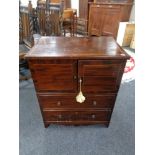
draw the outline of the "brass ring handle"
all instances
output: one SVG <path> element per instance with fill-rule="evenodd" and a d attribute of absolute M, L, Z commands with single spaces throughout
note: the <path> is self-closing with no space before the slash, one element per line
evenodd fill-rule
<path fill-rule="evenodd" d="M 79 84 L 80 82 L 80 86 L 79 90 L 80 90 L 77 96 L 76 97 L 76 101 L 80 103 L 83 103 L 85 101 L 85 97 L 82 92 L 81 87 L 82 79 L 80 77 Z"/>
<path fill-rule="evenodd" d="M 59 113 L 58 118 L 61 119 L 62 117 L 61 113 L 60 115 Z"/>
<path fill-rule="evenodd" d="M 94 120 L 96 116 L 93 114 L 92 117 Z"/>
<path fill-rule="evenodd" d="M 61 104 L 61 102 L 59 100 L 57 103 L 57 106 L 60 106 Z"/>
<path fill-rule="evenodd" d="M 97 102 L 95 101 L 93 101 L 93 105 L 96 106 Z"/>

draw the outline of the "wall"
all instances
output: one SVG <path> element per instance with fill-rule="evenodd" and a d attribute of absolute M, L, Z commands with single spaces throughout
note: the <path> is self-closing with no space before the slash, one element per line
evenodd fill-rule
<path fill-rule="evenodd" d="M 79 0 L 71 0 L 71 8 L 76 9 L 77 9 L 77 16 L 79 16 Z"/>
<path fill-rule="evenodd" d="M 133 5 L 130 16 L 130 20 L 128 20 L 134 22 L 135 20 L 135 4 L 133 4 Z"/>
<path fill-rule="evenodd" d="M 29 0 L 21 0 L 21 5 L 23 5 L 28 6 Z M 37 0 L 31 0 L 32 4 L 34 8 L 37 6 Z"/>

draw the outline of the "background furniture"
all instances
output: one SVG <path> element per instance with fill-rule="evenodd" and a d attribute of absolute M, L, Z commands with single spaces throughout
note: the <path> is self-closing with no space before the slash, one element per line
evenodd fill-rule
<path fill-rule="evenodd" d="M 37 1 L 37 7 L 36 8 L 38 20 L 39 26 L 39 31 L 40 35 L 46 35 L 46 29 L 45 31 L 46 23 L 46 2 L 44 1 Z"/>
<path fill-rule="evenodd" d="M 19 47 L 19 80 L 27 80 L 31 78 L 31 76 L 27 60 L 25 59 L 25 55 L 28 53 L 29 49 L 25 44 L 20 44 Z"/>
<path fill-rule="evenodd" d="M 98 36 L 105 35 L 110 35 L 114 37 L 116 39 L 119 26 L 121 9 L 120 5 L 102 4 L 91 3 L 90 5 L 89 22 L 88 35 L 94 35 Z"/>
<path fill-rule="evenodd" d="M 64 32 L 64 36 L 66 36 L 66 30 L 69 30 L 70 34 L 70 36 L 74 36 L 76 34 L 77 30 L 77 13 L 76 9 L 66 8 L 68 9 L 64 9 L 63 11 L 62 20 L 63 21 L 62 25 L 63 23 L 62 27 Z"/>
<path fill-rule="evenodd" d="M 92 22 L 92 18 L 94 17 L 91 17 L 97 11 L 97 7 L 95 12 L 93 8 L 93 12 L 90 13 L 90 9 L 90 5 L 94 5 L 99 6 L 99 8 L 98 13 L 100 13 L 104 13 L 102 12 L 105 8 L 100 6 L 107 5 L 108 5 L 112 7 L 106 14 L 108 17 L 108 13 L 110 13 L 109 16 L 111 16 L 114 12 L 113 13 L 113 8 L 115 8 L 116 10 L 117 6 L 120 11 L 120 17 L 119 21 L 121 22 L 125 22 L 129 21 L 131 11 L 133 3 L 133 0 L 101 0 L 79 0 L 79 16 L 80 24 L 82 20 L 83 21 L 82 24 L 83 25 L 79 24 L 77 31 L 80 32 L 84 33 L 88 32 L 88 23 Z M 100 19 L 99 14 L 96 17 L 99 17 Z M 100 23 L 100 21 L 97 21 L 97 23 Z M 114 22 L 110 23 L 108 24 L 114 24 L 112 23 Z M 115 18 L 117 18 L 116 20 L 119 18 L 117 17 Z M 104 10 L 106 11 L 108 9 Z M 89 14 L 90 14 L 92 15 L 90 16 Z M 101 23 L 102 25 L 104 24 L 102 23 Z M 86 32 L 83 31 L 86 30 Z M 100 9 L 102 8 L 103 10 Z M 90 19 L 91 21 L 88 20 Z M 116 14 L 118 14 L 117 12 Z M 115 27 L 114 29 L 116 29 Z M 101 15 L 103 14 L 100 14 Z"/>
<path fill-rule="evenodd" d="M 22 36 L 21 37 L 23 42 L 30 48 L 32 47 L 34 43 L 33 42 L 34 26 L 34 20 L 33 22 L 34 18 L 33 17 L 34 11 L 32 7 L 31 1 L 29 1 L 28 7 L 22 6 L 18 6 L 20 7 L 19 9 L 20 13 L 19 11 L 20 16 L 19 14 L 20 20 L 20 31 L 22 31 L 21 34 Z"/>
<path fill-rule="evenodd" d="M 88 35 L 88 26 L 89 12 L 89 2 L 93 2 L 93 0 L 79 0 L 79 14 L 77 29 L 78 32 L 84 35 Z"/>
<path fill-rule="evenodd" d="M 61 35 L 62 23 L 62 13 L 60 7 L 62 6 L 58 5 L 57 6 L 53 5 L 55 6 L 50 5 L 49 9 L 46 10 L 46 35 L 48 36 L 52 35 L 59 36 Z"/>
<path fill-rule="evenodd" d="M 133 36 L 135 32 L 135 23 L 131 22 L 120 22 L 119 27 L 117 39 L 117 41 L 119 44 L 119 45 L 124 47 L 126 46 L 130 46 Z"/>
<path fill-rule="evenodd" d="M 80 38 L 76 37 L 45 37 L 40 39 L 39 42 L 32 51 L 29 52 L 26 57 L 28 60 L 32 76 L 42 115 L 44 122 L 46 128 L 50 123 L 64 124 L 71 124 L 75 125 L 80 124 L 103 124 L 108 126 L 110 121 L 111 116 L 119 88 L 126 61 L 130 56 L 124 52 L 122 48 L 118 46 L 118 45 L 112 37 L 103 36 L 101 37 L 84 37 Z M 78 103 L 77 96 L 80 89 L 85 97 L 85 101 L 82 103 Z"/>

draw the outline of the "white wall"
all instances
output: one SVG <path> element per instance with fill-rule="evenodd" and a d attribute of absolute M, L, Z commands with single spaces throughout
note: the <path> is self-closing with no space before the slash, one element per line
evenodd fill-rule
<path fill-rule="evenodd" d="M 79 0 L 71 0 L 71 8 L 76 9 L 77 9 L 77 16 L 79 16 Z"/>
<path fill-rule="evenodd" d="M 134 22 L 135 20 L 135 4 L 133 4 L 131 12 L 129 21 L 130 21 Z"/>
<path fill-rule="evenodd" d="M 29 0 L 21 0 L 21 5 L 23 5 L 28 6 Z M 37 5 L 37 0 L 31 0 L 33 8 L 34 6 L 34 9 Z"/>

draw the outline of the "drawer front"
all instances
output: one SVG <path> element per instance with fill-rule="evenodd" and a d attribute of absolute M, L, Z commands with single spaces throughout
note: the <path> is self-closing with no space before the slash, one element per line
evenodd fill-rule
<path fill-rule="evenodd" d="M 38 95 L 38 98 L 42 108 L 44 109 L 57 108 L 55 109 L 60 108 L 92 108 L 96 109 L 97 108 L 107 108 L 112 109 L 114 105 L 116 97 L 116 95 L 114 94 L 112 95 L 93 95 L 85 95 L 86 99 L 85 102 L 81 103 L 76 102 L 76 95 L 65 95 L 67 96 L 58 95 L 54 96 L 50 95 Z"/>
<path fill-rule="evenodd" d="M 105 4 L 92 4 L 91 7 L 99 8 L 106 9 L 121 9 L 121 6 L 119 5 Z"/>
<path fill-rule="evenodd" d="M 82 81 L 82 91 L 85 93 L 98 93 L 111 92 L 115 92 L 118 90 L 120 82 L 124 68 L 124 62 L 123 62 L 119 60 L 90 60 L 92 61 L 86 60 L 80 60 L 78 66 L 79 64 L 79 68 L 78 73 L 80 79 L 81 77 Z"/>
<path fill-rule="evenodd" d="M 43 111 L 44 119 L 46 121 L 109 121 L 111 117 L 111 111 L 109 110 L 106 110 L 102 111 Z"/>
<path fill-rule="evenodd" d="M 77 86 L 77 78 L 76 80 L 77 74 L 77 61 L 70 60 L 66 61 L 68 60 L 37 60 L 39 61 L 30 62 L 30 67 L 32 75 L 37 92 L 38 91 L 64 92 L 76 92 Z"/>

